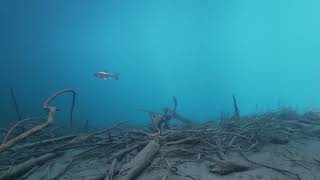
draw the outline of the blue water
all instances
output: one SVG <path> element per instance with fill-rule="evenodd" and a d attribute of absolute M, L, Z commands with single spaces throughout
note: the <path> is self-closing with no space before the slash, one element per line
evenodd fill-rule
<path fill-rule="evenodd" d="M 64 0 L 49 1 L 41 0 L 1 0 L 0 5 L 0 116 L 3 123 L 17 118 L 10 98 L 9 87 L 14 88 L 21 112 L 23 117 L 45 115 L 40 106 L 44 99 L 56 91 L 65 88 L 72 88 L 78 92 L 75 116 L 75 122 L 81 124 L 88 119 L 92 124 L 106 126 L 125 119 L 134 124 L 145 124 L 149 122 L 148 116 L 136 109 L 141 108 L 159 111 L 164 107 L 172 105 L 172 96 L 176 96 L 179 104 L 178 112 L 196 121 L 210 120 L 218 116 L 221 111 L 232 112 L 232 95 L 235 94 L 242 114 L 273 110 L 279 107 L 288 106 L 300 110 L 316 107 L 320 104 L 320 85 L 319 81 L 320 59 L 320 10 L 320 1 L 316 0 L 270 0 L 266 1 L 246 0 L 157 0 L 139 0 L 135 1 L 125 0 L 68 1 Z M 55 102 L 61 110 L 56 119 L 57 123 L 67 123 L 70 103 L 70 98 L 66 95 Z M 121 73 L 119 81 L 96 79 L 92 73 L 105 70 Z"/>

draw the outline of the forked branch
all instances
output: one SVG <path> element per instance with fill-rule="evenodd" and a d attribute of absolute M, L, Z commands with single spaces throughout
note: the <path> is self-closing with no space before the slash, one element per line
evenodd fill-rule
<path fill-rule="evenodd" d="M 47 99 L 43 104 L 43 109 L 47 111 L 48 111 L 48 117 L 46 122 L 42 124 L 36 126 L 32 128 L 12 139 L 3 143 L 0 147 L 0 153 L 6 150 L 17 143 L 24 139 L 41 130 L 45 128 L 51 124 L 53 122 L 55 114 L 58 110 L 57 107 L 48 105 L 55 99 L 55 98 L 65 93 L 72 93 L 74 100 L 75 94 L 76 94 L 74 90 L 70 89 L 64 89 L 60 91 L 59 91 L 53 95 L 48 98 Z M 71 115 L 73 111 L 74 105 L 74 101 L 73 99 L 73 104 L 71 110 Z M 72 119 L 72 114 L 71 116 Z"/>

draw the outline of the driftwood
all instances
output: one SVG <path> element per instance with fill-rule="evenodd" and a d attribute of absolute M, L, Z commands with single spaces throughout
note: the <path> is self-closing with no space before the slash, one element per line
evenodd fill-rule
<path fill-rule="evenodd" d="M 35 127 L 16 137 L 10 139 L 13 135 L 12 131 L 18 126 L 28 129 L 23 121 L 2 133 L 4 141 L 0 149 L 0 159 L 0 172 L 4 178 L 18 179 L 16 177 L 26 177 L 36 179 L 42 178 L 51 179 L 65 178 L 78 179 L 76 178 L 91 179 L 95 177 L 102 180 L 133 180 L 138 178 L 145 169 L 152 170 L 156 168 L 167 169 L 172 173 L 182 177 L 197 180 L 197 175 L 187 175 L 183 169 L 178 169 L 183 162 L 197 162 L 210 161 L 215 163 L 208 166 L 211 172 L 222 175 L 248 170 L 252 166 L 259 165 L 291 176 L 300 177 L 293 172 L 276 168 L 247 159 L 245 164 L 227 159 L 229 152 L 238 152 L 259 151 L 264 145 L 272 143 L 283 144 L 295 138 L 301 138 L 300 132 L 307 134 L 310 130 L 309 126 L 318 123 L 319 118 L 313 116 L 308 119 L 297 115 L 292 111 L 283 113 L 275 112 L 240 117 L 239 110 L 234 96 L 235 114 L 231 117 L 226 117 L 220 122 L 211 121 L 205 124 L 175 125 L 169 126 L 170 119 L 176 119 L 186 123 L 191 122 L 176 112 L 177 102 L 175 98 L 173 108 L 165 108 L 163 112 L 159 113 L 147 111 L 154 118 L 153 125 L 160 130 L 160 134 L 149 128 L 141 129 L 118 128 L 127 121 L 121 122 L 109 128 L 90 133 L 80 129 L 81 135 L 69 134 L 68 129 L 62 133 L 52 133 L 53 130 L 45 129 L 53 120 L 55 113 L 58 109 L 49 105 L 52 100 L 61 94 L 69 92 L 75 96 L 73 90 L 67 89 L 58 92 L 45 101 L 43 108 L 49 112 L 47 123 Z M 57 158 L 53 161 L 41 161 L 49 154 L 53 154 L 57 152 L 64 152 L 65 157 Z M 81 152 L 80 154 L 69 156 L 66 152 Z M 65 162 L 60 171 L 56 171 L 61 162 Z M 70 117 L 70 124 L 72 124 L 73 100 Z M 217 154 L 220 160 L 212 159 L 213 154 Z M 88 168 L 92 174 L 84 173 Z M 288 117 L 298 117 L 292 120 Z M 34 165 L 29 167 L 31 161 Z M 79 176 L 74 173 L 84 174 Z M 11 146 L 6 145 L 11 142 Z"/>
<path fill-rule="evenodd" d="M 57 92 L 51 96 L 44 102 L 43 107 L 46 110 L 50 110 L 50 105 L 49 107 L 50 102 L 51 102 L 57 97 L 65 93 L 71 93 L 72 97 L 72 101 L 70 109 L 70 116 L 69 123 L 70 121 L 70 126 L 72 126 L 73 122 L 73 113 L 75 105 L 76 92 L 74 90 L 70 89 L 64 89 L 62 90 Z"/>
<path fill-rule="evenodd" d="M 290 176 L 294 177 L 299 180 L 302 180 L 299 175 L 300 174 L 297 174 L 288 170 L 281 169 L 279 168 L 273 167 L 269 165 L 264 164 L 257 162 L 254 161 L 249 159 L 242 151 L 239 151 L 240 155 L 249 162 L 256 165 L 270 169 L 286 175 L 290 175 Z"/>
<path fill-rule="evenodd" d="M 238 107 L 237 101 L 235 96 L 233 94 L 232 98 L 233 97 L 234 113 L 234 118 L 239 119 L 240 117 L 240 111 Z"/>
<path fill-rule="evenodd" d="M 193 124 L 193 122 L 189 119 L 180 114 L 176 112 L 174 112 L 173 117 L 173 118 L 182 122 L 185 123 L 189 124 Z"/>
<path fill-rule="evenodd" d="M 20 125 L 27 121 L 33 120 L 36 119 L 44 119 L 41 117 L 30 117 L 32 118 L 28 118 L 21 120 L 11 127 L 4 138 L 2 144 L 6 143 L 8 140 L 12 132 Z"/>
<path fill-rule="evenodd" d="M 117 159 L 114 159 L 112 162 L 111 166 L 107 172 L 106 176 L 104 180 L 113 180 L 114 175 L 117 173 L 118 173 L 119 169 L 118 165 L 119 163 Z"/>
<path fill-rule="evenodd" d="M 15 110 L 19 121 L 21 121 L 22 120 L 21 115 L 17 101 L 15 96 L 14 89 L 12 88 L 10 88 L 11 99 L 12 99 Z"/>
<path fill-rule="evenodd" d="M 62 90 L 49 97 L 43 104 L 43 109 L 48 111 L 48 117 L 46 122 L 42 124 L 36 126 L 31 129 L 30 129 L 16 137 L 4 143 L 0 146 L 0 153 L 6 150 L 17 143 L 24 139 L 41 130 L 47 127 L 53 122 L 55 114 L 56 113 L 58 109 L 54 106 L 49 106 L 50 102 L 54 100 L 54 99 L 62 94 L 70 92 L 74 95 L 75 93 L 75 91 L 71 89 L 66 89 Z"/>
<path fill-rule="evenodd" d="M 145 148 L 136 155 L 132 161 L 125 165 L 123 167 L 120 171 L 119 176 L 120 174 L 119 180 L 133 180 L 138 176 L 139 176 L 142 171 L 151 163 L 154 157 L 158 152 L 160 148 L 160 145 L 155 141 L 150 141 Z"/>
<path fill-rule="evenodd" d="M 85 141 L 90 139 L 98 135 L 109 132 L 110 131 L 117 128 L 122 125 L 128 122 L 129 121 L 124 121 L 122 122 L 121 122 L 109 128 L 101 130 L 97 132 L 87 135 L 72 139 L 72 140 L 67 143 L 60 146 L 55 147 L 54 150 L 59 150 L 64 148 L 68 146 L 71 146 L 82 142 L 86 142 Z"/>
<path fill-rule="evenodd" d="M 140 142 L 128 147 L 117 152 L 112 155 L 112 159 L 117 159 L 119 161 L 123 158 L 124 154 L 125 154 L 131 151 L 147 144 L 147 143 L 145 140 L 144 142 Z"/>
<path fill-rule="evenodd" d="M 173 107 L 172 109 L 168 108 L 164 108 L 162 113 L 155 112 L 147 110 L 142 109 L 138 109 L 140 110 L 148 113 L 149 116 L 152 122 L 154 128 L 158 130 L 161 134 L 161 128 L 168 129 L 170 128 L 170 121 L 173 119 L 175 119 L 188 124 L 192 124 L 192 121 L 188 119 L 180 114 L 179 115 L 176 111 L 178 104 L 177 100 L 174 96 L 173 99 Z"/>
<path fill-rule="evenodd" d="M 36 146 L 40 146 L 45 145 L 49 143 L 55 143 L 60 141 L 64 141 L 72 139 L 76 137 L 75 135 L 68 135 L 70 136 L 65 136 L 49 139 L 44 140 L 32 143 L 27 143 L 22 145 L 18 145 L 13 148 L 14 151 L 16 151 L 20 149 L 31 148 Z"/>
<path fill-rule="evenodd" d="M 8 173 L 0 177 L 1 180 L 10 180 L 15 179 L 32 169 L 33 167 L 38 166 L 51 159 L 56 157 L 59 154 L 55 153 L 49 153 L 36 158 L 33 158 L 27 161 L 13 167 L 8 171 Z"/>

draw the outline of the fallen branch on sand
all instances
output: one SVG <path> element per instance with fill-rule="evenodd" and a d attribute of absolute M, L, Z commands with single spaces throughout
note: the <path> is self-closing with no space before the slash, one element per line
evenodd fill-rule
<path fill-rule="evenodd" d="M 163 113 L 160 113 L 142 109 L 138 109 L 144 112 L 147 112 L 152 122 L 154 129 L 158 130 L 158 131 L 161 135 L 161 129 L 169 129 L 170 127 L 170 121 L 173 119 L 175 119 L 187 124 L 192 124 L 192 121 L 188 119 L 180 114 L 179 115 L 176 111 L 178 104 L 177 100 L 174 96 L 173 99 L 173 107 L 172 109 L 168 108 L 163 108 Z"/>
<path fill-rule="evenodd" d="M 117 167 L 119 163 L 117 159 L 114 159 L 112 162 L 111 166 L 108 171 L 104 180 L 112 180 L 115 174 L 118 173 L 119 169 Z"/>
<path fill-rule="evenodd" d="M 152 175 L 154 169 L 159 169 L 166 173 L 186 179 L 199 180 L 197 172 L 187 172 L 185 167 L 193 164 L 180 165 L 184 163 L 197 163 L 215 162 L 207 168 L 207 173 L 213 173 L 223 175 L 247 170 L 252 167 L 260 166 L 277 171 L 283 174 L 299 179 L 299 175 L 287 170 L 277 168 L 267 165 L 252 161 L 243 154 L 248 162 L 241 163 L 233 160 L 229 160 L 230 154 L 235 155 L 234 152 L 258 152 L 266 145 L 272 145 L 285 144 L 291 141 L 307 136 L 311 121 L 313 125 L 319 123 L 320 118 L 315 115 L 301 116 L 288 111 L 284 112 L 275 112 L 239 117 L 235 120 L 239 110 L 235 109 L 235 114 L 231 117 L 225 117 L 219 121 L 211 121 L 203 124 L 173 125 L 169 128 L 167 123 L 178 116 L 175 111 L 177 103 L 174 97 L 174 108 L 166 109 L 161 113 L 148 112 L 156 115 L 161 121 L 160 126 L 153 124 L 155 128 L 161 128 L 160 134 L 149 128 L 138 129 L 118 128 L 129 121 L 120 122 L 111 127 L 93 132 L 84 132 L 82 128 L 78 135 L 75 128 L 71 135 L 68 129 L 62 132 L 45 129 L 53 120 L 57 108 L 49 105 L 56 97 L 64 93 L 71 93 L 75 97 L 75 91 L 68 89 L 58 92 L 48 98 L 43 104 L 43 108 L 48 111 L 48 118 L 46 123 L 31 128 L 29 123 L 27 129 L 26 124 L 21 122 L 8 129 L 2 130 L 2 137 L 7 136 L 0 148 L 0 175 L 14 179 L 18 177 L 26 177 L 36 179 L 48 177 L 65 179 L 76 178 L 90 179 L 121 180 L 129 180 Z M 55 159 L 49 162 L 42 161 L 45 157 L 58 152 L 64 153 L 64 156 Z M 20 126 L 29 130 L 14 138 L 8 136 L 14 136 L 13 130 Z M 159 174 L 163 179 L 172 178 L 163 174 Z M 55 168 L 60 167 L 61 161 L 64 166 L 57 172 Z M 186 119 L 180 117 L 180 121 L 188 123 Z M 318 158 L 313 164 L 317 166 Z M 81 174 L 75 177 L 74 173 Z M 69 121 L 72 122 L 72 114 Z M 296 117 L 292 121 L 290 117 Z M 30 162 L 35 163 L 32 167 Z M 65 157 L 71 158 L 67 161 Z"/>
<path fill-rule="evenodd" d="M 300 176 L 299 175 L 288 170 L 285 170 L 277 168 L 267 165 L 253 161 L 248 158 L 243 152 L 239 151 L 241 156 L 249 162 L 253 164 L 267 168 L 278 172 L 283 174 L 290 175 L 294 177 L 299 180 L 301 180 Z"/>
<path fill-rule="evenodd" d="M 136 178 L 152 161 L 152 160 L 154 157 L 158 152 L 160 148 L 160 145 L 155 141 L 150 141 L 144 149 L 138 153 L 132 161 L 127 164 L 124 165 L 120 171 L 119 176 L 120 176 L 119 179 L 122 180 L 131 180 Z"/>
<path fill-rule="evenodd" d="M 27 161 L 17 165 L 13 167 L 4 175 L 0 177 L 1 180 L 10 180 L 15 179 L 32 169 L 33 167 L 38 166 L 45 162 L 46 162 L 51 159 L 56 157 L 59 154 L 55 153 L 48 153 L 50 154 L 46 154 L 37 158 L 33 158 Z"/>
<path fill-rule="evenodd" d="M 32 118 L 28 118 L 21 120 L 11 127 L 4 138 L 2 144 L 6 143 L 11 134 L 14 130 L 15 129 L 20 125 L 27 121 L 33 120 L 36 119 L 44 119 L 41 117 L 30 117 Z"/>
<path fill-rule="evenodd" d="M 53 149 L 55 150 L 60 150 L 62 148 L 69 146 L 71 146 L 78 143 L 83 142 L 98 135 L 105 133 L 117 128 L 122 125 L 128 122 L 129 121 L 125 121 L 121 122 L 109 128 L 101 130 L 97 132 L 84 136 L 83 136 L 73 139 L 67 143 L 62 145 L 63 146 L 58 146 Z"/>
<path fill-rule="evenodd" d="M 74 138 L 77 136 L 73 135 L 68 135 L 70 136 L 65 136 L 54 138 L 44 140 L 32 143 L 27 143 L 22 145 L 16 146 L 12 149 L 15 151 L 17 151 L 19 149 L 31 148 L 37 146 L 42 146 L 49 143 L 55 143 L 61 141 L 69 140 Z"/>

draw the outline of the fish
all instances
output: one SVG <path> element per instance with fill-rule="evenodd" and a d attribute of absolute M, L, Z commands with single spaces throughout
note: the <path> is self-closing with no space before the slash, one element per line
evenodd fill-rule
<path fill-rule="evenodd" d="M 107 80 L 107 79 L 114 80 L 119 80 L 119 73 L 113 73 L 106 71 L 102 71 L 94 73 L 94 76 L 100 79 Z"/>

